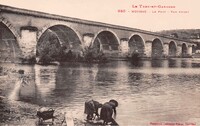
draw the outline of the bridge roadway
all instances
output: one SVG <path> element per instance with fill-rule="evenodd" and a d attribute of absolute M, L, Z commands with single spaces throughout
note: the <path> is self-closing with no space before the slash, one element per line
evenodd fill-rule
<path fill-rule="evenodd" d="M 121 26 L 114 25 L 98 22 L 89 21 L 80 19 L 67 17 L 51 14 L 29 10 L 22 9 L 1 5 L 0 6 L 0 38 L 1 60 L 5 60 L 6 58 L 12 60 L 16 58 L 27 58 L 36 57 L 37 53 L 42 51 L 44 43 L 47 42 L 51 43 L 52 42 L 59 43 L 58 47 L 62 47 L 65 51 L 70 50 L 77 54 L 80 54 L 88 49 L 92 49 L 96 53 L 102 52 L 109 56 L 114 57 L 125 57 L 130 54 L 136 51 L 143 57 L 150 58 L 177 57 L 186 57 L 190 56 L 195 52 L 195 48 L 196 44 L 193 42 L 188 40 L 184 40 L 148 31 L 132 28 Z"/>

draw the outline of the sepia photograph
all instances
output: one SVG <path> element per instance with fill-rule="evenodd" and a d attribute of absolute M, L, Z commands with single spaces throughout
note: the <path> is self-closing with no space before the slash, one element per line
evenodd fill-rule
<path fill-rule="evenodd" d="M 200 0 L 83 0 L 0 0 L 0 126 L 200 126 L 200 24 L 199 9 Z"/>

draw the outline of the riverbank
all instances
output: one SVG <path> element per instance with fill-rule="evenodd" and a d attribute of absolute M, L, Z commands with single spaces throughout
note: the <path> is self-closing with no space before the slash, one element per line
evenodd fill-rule
<path fill-rule="evenodd" d="M 36 112 L 39 107 L 39 106 L 26 103 L 18 101 L 13 101 L 9 100 L 6 98 L 2 96 L 0 96 L 0 105 L 1 109 L 0 114 L 0 125 L 3 126 L 14 126 L 18 125 L 23 126 L 39 126 L 38 121 L 38 117 L 36 116 Z M 58 111 L 54 113 L 58 115 L 56 115 L 54 116 L 58 117 L 54 122 L 54 126 L 66 126 L 66 123 L 61 124 L 63 117 L 64 116 L 57 114 L 61 112 Z M 81 121 L 75 118 L 74 119 L 75 126 L 84 126 L 84 122 Z M 43 123 L 43 126 L 46 125 L 51 125 L 51 120 L 48 120 Z"/>
<path fill-rule="evenodd" d="M 35 125 L 35 120 L 36 118 L 35 113 L 37 109 L 38 106 L 27 103 L 26 103 L 19 101 L 9 99 L 9 95 L 10 95 L 8 92 L 13 89 L 14 86 L 16 82 L 17 72 L 18 71 L 16 67 L 5 66 L 1 66 L 2 70 L 1 69 L 0 84 L 1 89 L 0 92 L 0 121 L 1 119 L 0 124 L 1 126 L 5 126 L 20 125 L 20 126 Z"/>
<path fill-rule="evenodd" d="M 0 96 L 0 105 L 1 109 L 0 116 L 0 121 L 1 119 L 0 125 L 4 126 L 9 125 L 9 126 L 16 125 L 25 126 L 30 125 L 28 126 L 35 125 L 36 125 L 36 116 L 35 114 L 38 106 L 29 104 L 28 103 L 24 103 L 19 101 L 15 101 L 9 100 L 6 98 L 2 96 Z"/>
<path fill-rule="evenodd" d="M 36 115 L 38 108 L 43 107 L 47 107 L 45 106 L 40 106 L 36 104 L 27 103 L 25 102 L 19 101 L 15 99 L 10 99 L 8 92 L 13 89 L 17 80 L 16 78 L 18 75 L 18 68 L 11 68 L 3 67 L 3 71 L 1 75 L 0 76 L 0 88 L 1 86 L 0 93 L 0 125 L 3 126 L 14 126 L 18 125 L 23 126 L 38 126 L 38 118 Z M 55 121 L 54 125 L 58 126 L 59 124 L 60 126 L 64 116 L 62 116 L 62 109 L 59 110 L 56 110 L 54 113 L 55 116 L 58 117 Z M 84 126 L 84 123 L 78 119 L 74 118 L 74 122 L 76 126 L 79 126 L 83 125 Z M 48 120 L 44 123 L 47 125 L 51 124 L 51 120 Z M 62 126 L 64 126 L 67 124 L 63 123 Z M 56 109 L 58 108 L 53 108 Z"/>

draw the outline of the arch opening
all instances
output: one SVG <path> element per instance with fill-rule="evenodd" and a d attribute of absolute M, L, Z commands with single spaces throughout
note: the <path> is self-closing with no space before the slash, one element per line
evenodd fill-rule
<path fill-rule="evenodd" d="M 136 52 L 139 53 L 140 56 L 143 56 L 144 54 L 144 49 L 145 45 L 144 47 L 144 42 L 142 38 L 138 35 L 133 35 L 128 42 L 129 49 L 129 53 L 132 54 Z"/>
<path fill-rule="evenodd" d="M 97 54 L 100 53 L 101 48 L 101 44 L 99 38 L 96 42 L 95 40 L 93 44 L 94 52 L 96 52 Z"/>
<path fill-rule="evenodd" d="M 169 44 L 169 57 L 176 57 L 176 54 L 177 50 L 176 45 L 174 41 L 171 41 Z"/>
<path fill-rule="evenodd" d="M 187 47 L 185 43 L 183 43 L 182 46 L 182 57 L 187 57 Z"/>
<path fill-rule="evenodd" d="M 1 22 L 0 23 L 0 61 L 3 62 L 15 62 L 20 55 L 20 49 L 16 38 L 12 32 L 6 25 Z"/>
<path fill-rule="evenodd" d="M 196 51 L 196 49 L 195 45 L 192 45 L 192 53 L 193 55 Z"/>
<path fill-rule="evenodd" d="M 154 39 L 152 43 L 152 55 L 151 55 L 153 59 L 159 59 L 163 57 L 163 50 L 164 52 L 163 47 L 161 40 L 158 39 Z"/>
<path fill-rule="evenodd" d="M 101 53 L 105 53 L 104 54 L 106 53 L 111 54 L 119 51 L 119 43 L 117 38 L 112 32 L 108 31 L 103 31 L 99 33 L 94 40 L 93 44 L 92 45 L 92 49 L 93 55 L 94 55 L 98 56 L 100 52 Z"/>
<path fill-rule="evenodd" d="M 41 36 L 38 41 L 36 49 L 36 55 L 40 62 L 46 62 L 40 59 L 43 59 L 53 61 L 66 61 L 74 59 L 82 50 L 81 42 L 77 34 L 70 28 L 66 26 L 62 25 L 56 25 L 47 29 Z"/>

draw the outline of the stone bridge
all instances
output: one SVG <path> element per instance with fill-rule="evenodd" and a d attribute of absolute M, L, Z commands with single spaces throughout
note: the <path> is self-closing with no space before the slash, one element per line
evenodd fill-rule
<path fill-rule="evenodd" d="M 61 47 L 67 51 L 71 50 L 77 54 L 81 54 L 88 49 L 93 49 L 94 53 L 102 52 L 108 56 L 113 57 L 125 57 L 130 54 L 136 51 L 143 57 L 150 58 L 177 57 L 184 57 L 191 56 L 195 52 L 195 48 L 196 44 L 191 41 L 187 40 L 183 40 L 176 38 L 138 29 L 120 26 L 96 22 L 61 16 L 45 13 L 0 5 L 0 47 L 1 61 L 14 60 L 18 58 L 27 57 L 35 57 L 39 55 L 41 50 L 45 48 L 43 43 L 48 42 L 51 44 L 53 42 L 58 42 L 59 44 L 55 46 Z"/>

